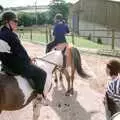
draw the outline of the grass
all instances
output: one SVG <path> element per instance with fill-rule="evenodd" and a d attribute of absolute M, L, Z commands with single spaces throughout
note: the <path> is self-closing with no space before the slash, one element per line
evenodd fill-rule
<path fill-rule="evenodd" d="M 104 48 L 108 49 L 109 47 L 109 50 L 111 46 L 110 45 L 106 45 L 98 44 L 92 41 L 88 40 L 84 38 L 78 37 L 73 38 L 76 39 L 74 41 L 74 45 L 78 47 L 90 48 L 95 49 L 99 49 Z M 72 43 L 72 37 L 67 37 L 67 39 L 68 43 Z"/>
<path fill-rule="evenodd" d="M 36 31 L 38 32 L 34 31 L 32 34 L 32 37 L 30 31 L 24 31 L 24 35 L 22 32 L 20 33 L 19 34 L 20 39 L 32 42 L 41 43 L 42 42 L 43 43 L 47 43 L 47 38 L 46 33 L 40 32 L 42 31 Z M 107 49 L 111 49 L 111 46 L 110 45 L 106 45 L 98 44 L 92 41 L 88 40 L 84 38 L 76 37 L 74 37 L 74 45 L 78 47 L 90 48 L 95 49 L 104 49 L 102 48 Z M 72 36 L 67 36 L 66 39 L 67 37 L 67 42 L 70 43 L 72 43 Z M 49 39 L 49 34 L 48 36 L 48 41 Z"/>

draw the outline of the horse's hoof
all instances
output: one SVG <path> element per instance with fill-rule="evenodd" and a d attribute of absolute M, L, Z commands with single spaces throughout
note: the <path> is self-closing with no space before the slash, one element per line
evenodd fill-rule
<path fill-rule="evenodd" d="M 70 94 L 69 89 L 65 94 L 65 96 L 70 96 Z"/>
<path fill-rule="evenodd" d="M 56 79 L 54 79 L 54 80 L 57 85 L 58 80 Z"/>
<path fill-rule="evenodd" d="M 47 99 L 43 99 L 41 102 L 42 105 L 44 106 L 48 106 L 50 103 L 51 102 Z"/>
<path fill-rule="evenodd" d="M 74 93 L 73 87 L 70 91 L 70 94 L 73 95 Z"/>

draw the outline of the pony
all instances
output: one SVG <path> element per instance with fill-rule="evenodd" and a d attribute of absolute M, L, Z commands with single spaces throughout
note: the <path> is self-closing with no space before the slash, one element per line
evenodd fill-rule
<path fill-rule="evenodd" d="M 64 71 L 68 71 L 66 73 L 68 74 L 69 78 L 67 81 L 68 83 L 68 89 L 66 93 L 65 94 L 66 96 L 73 95 L 74 93 L 73 84 L 76 70 L 78 74 L 78 75 L 83 78 L 87 78 L 91 76 L 89 75 L 83 70 L 81 61 L 81 57 L 78 49 L 77 48 L 70 45 L 66 43 L 61 43 L 59 44 L 52 49 L 53 50 L 60 50 L 64 51 L 64 55 L 62 56 L 64 56 L 63 65 Z M 62 72 L 63 68 L 60 73 L 60 74 L 59 78 L 62 83 L 62 76 L 63 70 Z M 58 84 L 57 75 L 55 71 L 55 80 L 56 84 Z"/>
<path fill-rule="evenodd" d="M 2 112 L 4 110 L 18 110 L 24 107 L 30 103 L 33 99 L 33 120 L 38 120 L 38 118 L 40 114 L 40 104 L 43 98 L 46 98 L 51 88 L 52 80 L 52 73 L 56 66 L 56 65 L 50 63 L 45 61 L 46 60 L 48 60 L 57 64 L 57 65 L 61 65 L 62 63 L 63 56 L 61 51 L 53 51 L 44 56 L 40 59 L 37 59 L 36 57 L 35 61 L 36 65 L 41 68 L 45 71 L 47 75 L 46 80 L 44 87 L 44 91 L 42 92 L 45 94 L 38 97 L 36 92 L 31 86 L 28 82 L 28 80 L 19 75 L 16 75 L 12 76 L 8 75 L 3 72 L 0 72 L 0 112 Z M 59 57 L 56 57 L 57 56 Z"/>

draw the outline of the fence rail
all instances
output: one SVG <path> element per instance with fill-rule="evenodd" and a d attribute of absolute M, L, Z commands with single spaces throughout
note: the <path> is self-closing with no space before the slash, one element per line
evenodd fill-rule
<path fill-rule="evenodd" d="M 95 39 L 98 38 L 96 39 L 101 39 L 102 43 L 106 45 L 109 45 L 109 49 L 111 45 L 111 49 L 115 49 L 116 45 L 116 40 L 117 38 L 118 43 L 120 38 L 120 34 L 118 31 L 116 35 L 116 30 L 114 29 L 106 29 L 108 30 L 102 29 L 80 29 L 79 32 L 79 34 L 77 34 L 73 32 L 71 32 L 71 33 L 67 35 L 67 40 L 73 44 L 77 45 L 81 45 L 81 41 L 83 41 L 79 38 L 83 37 L 81 38 L 89 38 L 91 34 L 92 40 L 88 40 L 91 41 L 92 41 L 96 43 L 97 41 L 93 40 Z M 52 34 L 52 26 L 48 25 L 44 25 L 46 26 L 33 27 L 21 28 L 23 29 L 19 28 L 18 31 L 18 33 L 19 37 L 25 40 L 28 40 L 34 42 L 34 41 L 37 42 L 42 42 L 47 43 L 53 39 Z M 119 45 L 119 46 L 116 47 L 120 47 L 120 42 Z"/>

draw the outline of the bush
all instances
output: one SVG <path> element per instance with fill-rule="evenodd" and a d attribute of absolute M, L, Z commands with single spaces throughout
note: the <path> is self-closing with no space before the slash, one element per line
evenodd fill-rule
<path fill-rule="evenodd" d="M 87 39 L 90 40 L 92 40 L 92 36 L 93 35 L 89 34 Z"/>
<path fill-rule="evenodd" d="M 100 44 L 102 44 L 102 40 L 99 36 L 97 39 L 97 43 Z"/>

